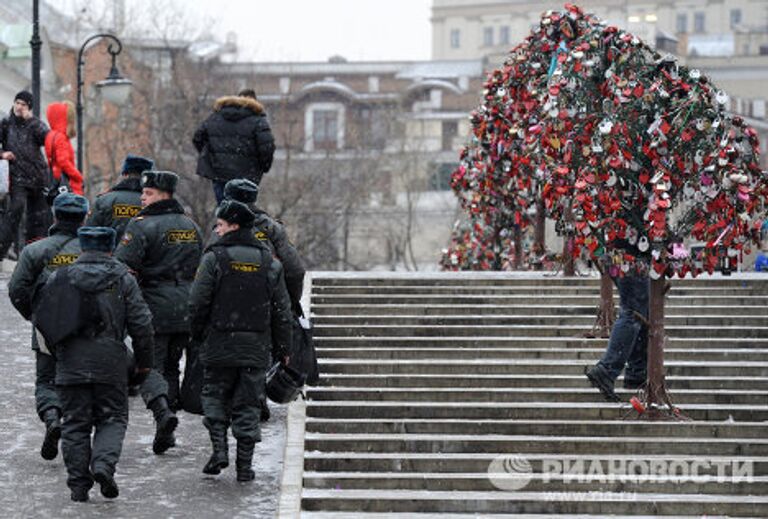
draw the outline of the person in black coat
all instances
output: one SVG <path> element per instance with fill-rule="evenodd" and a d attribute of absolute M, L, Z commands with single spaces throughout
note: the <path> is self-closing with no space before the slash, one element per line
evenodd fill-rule
<path fill-rule="evenodd" d="M 124 341 L 126 330 L 132 339 L 136 366 L 131 376 L 140 379 L 148 374 L 153 363 L 153 337 L 152 316 L 135 279 L 124 265 L 111 256 L 116 232 L 111 227 L 81 227 L 78 233 L 82 253 L 75 263 L 54 272 L 43 289 L 43 297 L 66 302 L 59 311 L 46 314 L 56 331 L 67 325 L 62 316 L 69 318 L 75 325 L 71 334 L 58 340 L 56 344 L 56 385 L 62 404 L 62 449 L 68 475 L 67 481 L 73 501 L 87 501 L 89 491 L 95 481 L 99 483 L 103 497 L 116 498 L 119 492 L 114 476 L 128 422 L 128 354 Z M 69 315 L 72 308 L 80 308 L 76 316 Z"/>
<path fill-rule="evenodd" d="M 245 90 L 237 96 L 227 96 L 217 99 L 214 105 L 214 112 L 202 123 L 193 135 L 193 143 L 199 154 L 196 174 L 212 180 L 214 192 L 218 205 L 224 197 L 223 190 L 227 181 L 237 178 L 245 178 L 259 184 L 263 176 L 271 168 L 275 147 L 274 138 L 269 125 L 263 105 L 257 101 L 253 90 Z"/>

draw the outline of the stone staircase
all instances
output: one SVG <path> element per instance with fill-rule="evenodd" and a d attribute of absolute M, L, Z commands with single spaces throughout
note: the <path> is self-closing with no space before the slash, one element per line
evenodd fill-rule
<path fill-rule="evenodd" d="M 693 421 L 652 423 L 634 421 L 630 405 L 607 403 L 586 381 L 582 369 L 598 360 L 608 341 L 579 337 L 593 325 L 599 290 L 597 278 L 554 278 L 492 274 L 352 275 L 314 274 L 311 285 L 311 308 L 315 321 L 315 338 L 323 376 L 322 385 L 308 390 L 300 458 L 302 518 L 549 517 L 768 517 L 768 279 L 742 277 L 675 280 L 667 299 L 666 377 L 675 401 Z M 616 390 L 626 402 L 634 393 L 621 389 L 621 378 Z"/>

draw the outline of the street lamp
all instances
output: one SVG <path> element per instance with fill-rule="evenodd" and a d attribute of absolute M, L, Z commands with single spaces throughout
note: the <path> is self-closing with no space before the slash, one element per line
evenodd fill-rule
<path fill-rule="evenodd" d="M 104 99 L 114 104 L 121 105 L 129 98 L 132 81 L 121 76 L 116 64 L 117 55 L 122 51 L 122 44 L 116 36 L 108 33 L 101 33 L 89 37 L 83 44 L 78 52 L 77 71 L 77 101 L 76 105 L 77 127 L 77 167 L 82 173 L 84 136 L 83 131 L 83 96 L 82 91 L 84 84 L 83 74 L 84 60 L 84 51 L 89 42 L 98 38 L 107 38 L 113 40 L 117 46 L 116 48 L 110 43 L 107 50 L 112 59 L 111 69 L 107 78 L 95 84 L 100 91 Z"/>
<path fill-rule="evenodd" d="M 33 0 L 33 27 L 32 36 L 30 42 L 32 53 L 31 62 L 32 74 L 33 113 L 36 117 L 40 117 L 40 108 L 42 104 L 42 100 L 40 94 L 40 73 L 41 65 L 40 52 L 42 44 L 39 33 L 39 0 Z"/>

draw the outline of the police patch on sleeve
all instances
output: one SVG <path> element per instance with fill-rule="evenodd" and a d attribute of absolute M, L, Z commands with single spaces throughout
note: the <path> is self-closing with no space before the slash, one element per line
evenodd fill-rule
<path fill-rule="evenodd" d="M 127 245 L 131 242 L 133 238 L 133 234 L 129 232 L 125 232 L 122 237 L 120 243 L 123 245 Z"/>

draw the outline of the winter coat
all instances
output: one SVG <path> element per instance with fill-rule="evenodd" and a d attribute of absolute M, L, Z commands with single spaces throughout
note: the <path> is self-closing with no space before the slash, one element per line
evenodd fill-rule
<path fill-rule="evenodd" d="M 60 181 L 62 173 L 67 177 L 70 188 L 75 194 L 83 195 L 83 174 L 76 168 L 74 160 L 74 151 L 69 138 L 75 135 L 74 129 L 75 119 L 74 108 L 70 102 L 62 102 L 60 103 L 53 103 L 48 106 L 46 114 L 51 130 L 45 138 L 45 151 L 54 179 Z"/>
<path fill-rule="evenodd" d="M 200 358 L 205 366 L 228 367 L 248 366 L 266 368 L 270 365 L 270 353 L 278 359 L 286 355 L 292 339 L 292 318 L 288 294 L 284 283 L 282 265 L 272 256 L 271 251 L 253 236 L 253 229 L 245 228 L 224 235 L 219 241 L 207 248 L 196 275 L 189 302 L 193 339 L 202 340 L 203 344 L 200 353 Z M 230 260 L 227 264 L 233 269 L 238 265 L 255 265 L 257 269 L 266 269 L 266 292 L 263 296 L 268 310 L 265 329 L 260 331 L 219 330 L 212 324 L 219 298 L 229 299 L 229 294 L 219 294 L 224 273 L 220 261 L 214 252 L 214 248 L 226 248 Z M 255 298 L 263 295 L 250 292 Z"/>
<path fill-rule="evenodd" d="M 33 116 L 28 119 L 23 119 L 15 116 L 11 110 L 9 116 L 0 121 L 0 142 L 4 151 L 14 152 L 15 160 L 10 161 L 10 176 L 11 190 L 16 186 L 22 187 L 41 188 L 47 187 L 50 181 L 46 161 L 40 149 L 44 145 L 46 136 L 49 131 L 48 127 L 39 119 Z"/>
<path fill-rule="evenodd" d="M 112 227 L 117 231 L 116 243 L 119 243 L 126 228 L 131 219 L 141 211 L 141 195 L 142 191 L 140 177 L 126 177 L 112 187 L 110 191 L 100 194 L 94 201 L 87 224 L 91 226 L 105 226 Z"/>
<path fill-rule="evenodd" d="M 283 267 L 285 282 L 291 302 L 291 307 L 297 316 L 302 313 L 300 303 L 303 291 L 303 281 L 305 274 L 305 269 L 302 259 L 295 246 L 289 240 L 284 226 L 263 210 L 255 206 L 249 206 L 256 215 L 254 226 L 254 237 L 269 248 L 281 263 Z M 218 239 L 217 235 L 213 234 L 210 242 L 210 246 L 216 243 Z"/>
<path fill-rule="evenodd" d="M 126 329 L 131 338 L 137 368 L 150 368 L 153 363 L 153 338 L 152 317 L 135 280 L 124 265 L 107 254 L 95 252 L 84 252 L 73 265 L 57 271 L 49 278 L 49 283 L 66 271 L 76 289 L 95 294 L 97 311 L 104 326 L 93 336 L 93 330 L 86 330 L 82 333 L 57 345 L 56 354 L 56 384 L 61 385 L 102 383 L 122 387 L 127 385 L 128 357 L 124 342 Z"/>
<path fill-rule="evenodd" d="M 189 325 L 187 308 L 190 288 L 202 253 L 201 232 L 196 223 L 184 214 L 184 209 L 175 198 L 154 203 L 144 208 L 128 224 L 120 242 L 115 251 L 115 256 L 135 272 L 144 297 L 152 313 L 156 333 L 180 333 L 189 332 Z"/>
<path fill-rule="evenodd" d="M 39 240 L 28 245 L 23 249 L 8 285 L 9 296 L 12 304 L 26 320 L 30 320 L 35 300 L 40 288 L 44 285 L 50 275 L 58 268 L 74 263 L 81 254 L 81 249 L 77 235 L 78 223 L 60 221 L 53 225 L 49 232 L 49 237 Z"/>
<path fill-rule="evenodd" d="M 245 178 L 259 184 L 263 175 L 271 168 L 275 148 L 274 139 L 263 106 L 257 101 L 249 97 L 227 96 L 218 99 L 215 103 L 213 113 L 202 123 L 193 136 L 193 142 L 199 154 L 196 174 L 213 180 L 225 182 L 232 179 Z"/>

